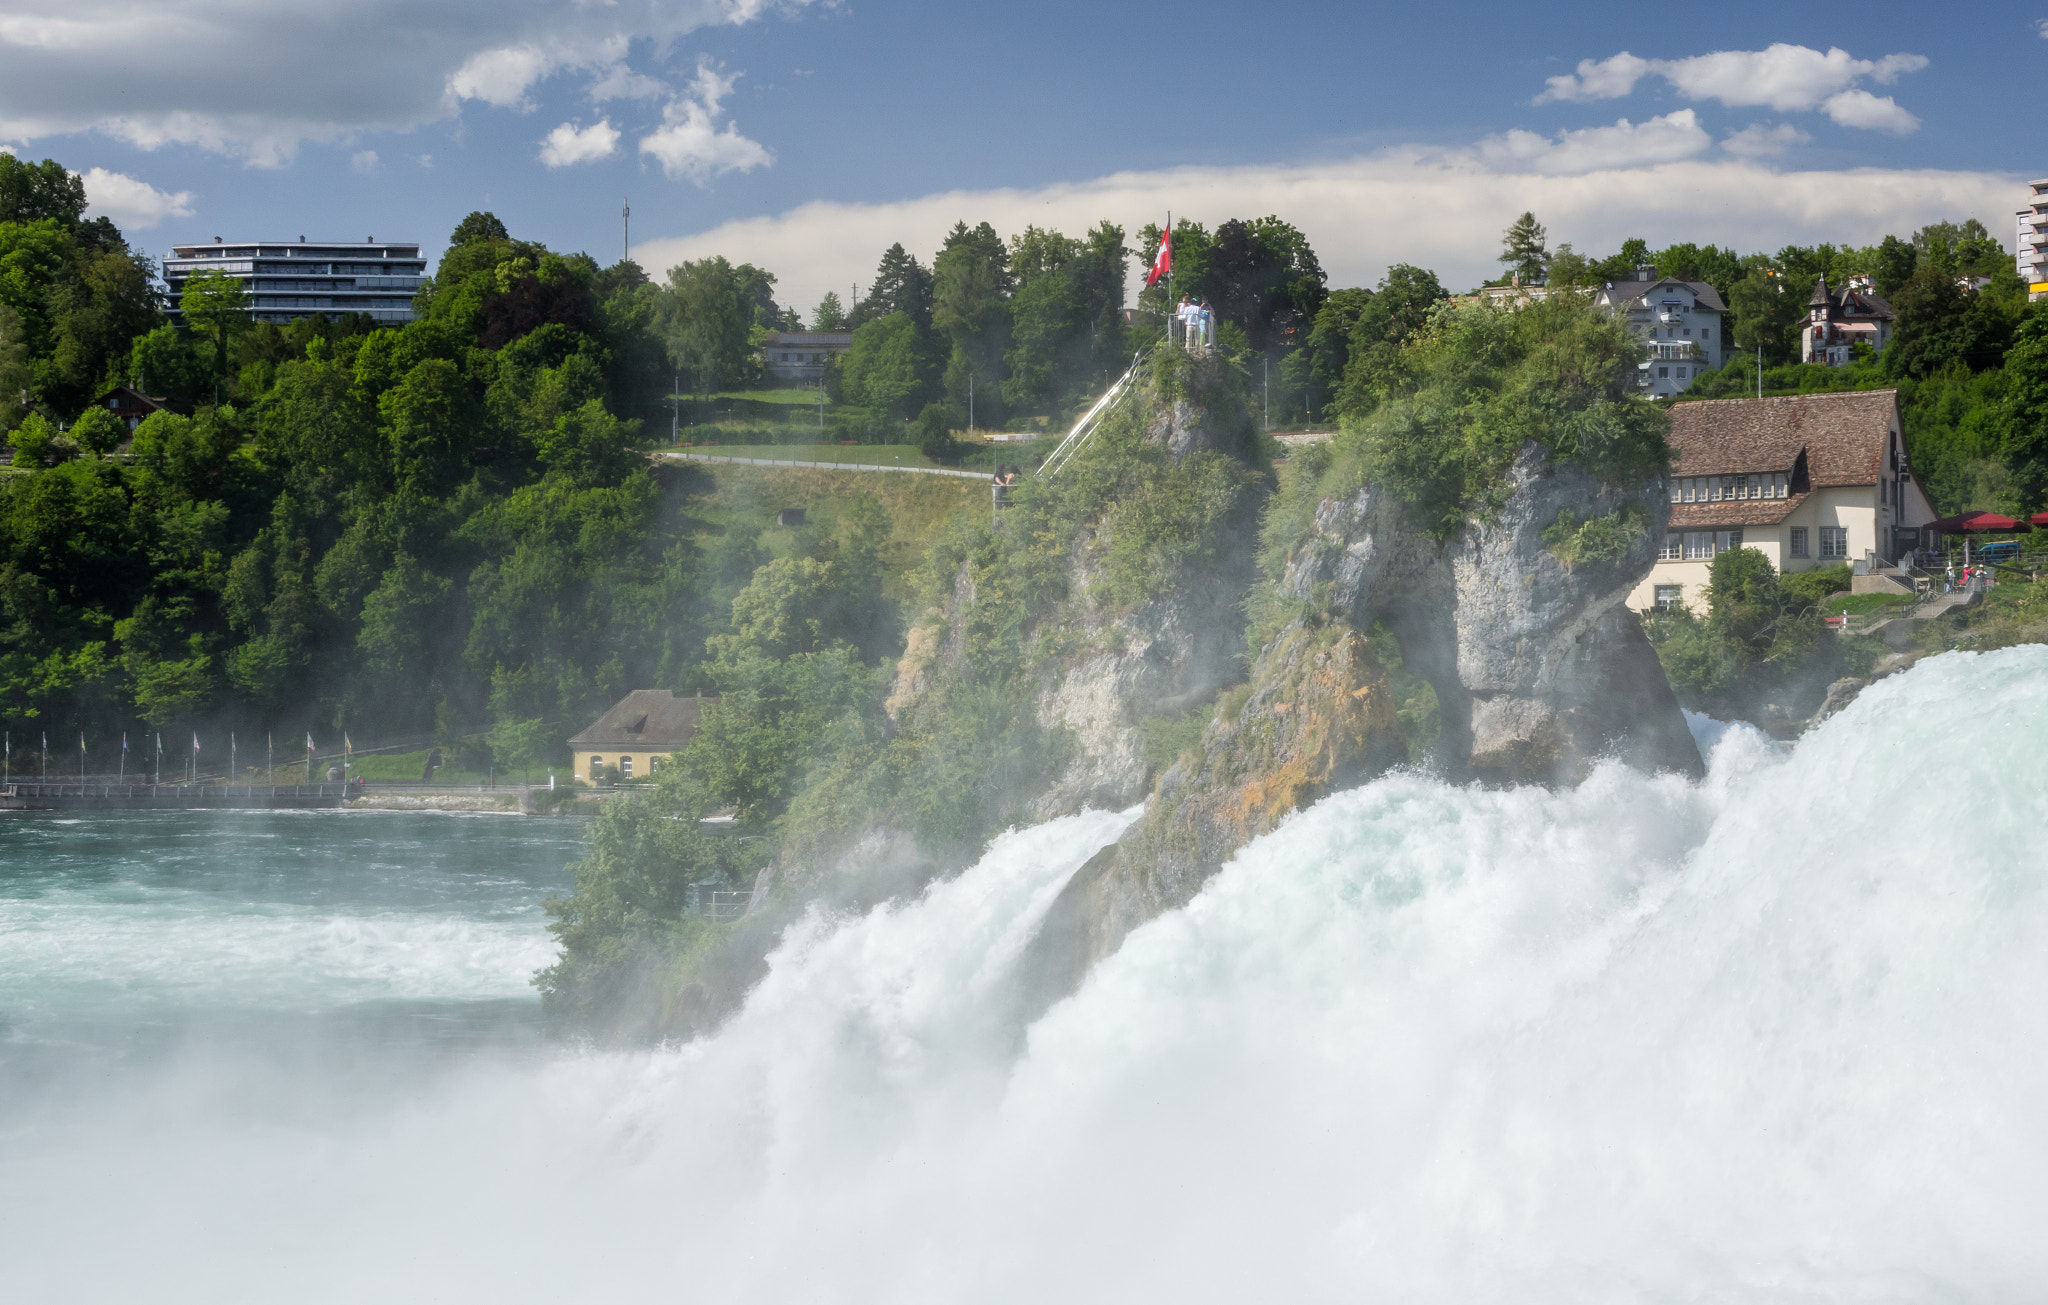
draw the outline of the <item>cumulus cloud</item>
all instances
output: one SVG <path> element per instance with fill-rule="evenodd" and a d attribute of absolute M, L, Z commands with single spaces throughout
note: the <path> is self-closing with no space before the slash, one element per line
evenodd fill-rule
<path fill-rule="evenodd" d="M 1775 127 L 1754 124 L 1730 135 L 1722 141 L 1722 148 L 1730 153 L 1744 157 L 1761 157 L 1778 155 L 1793 147 L 1811 141 L 1810 135 L 1789 124 L 1780 124 Z"/>
<path fill-rule="evenodd" d="M 1767 107 L 1781 112 L 1825 109 L 1839 124 L 1897 131 L 1901 115 L 1912 118 L 1888 98 L 1883 100 L 1855 87 L 1864 80 L 1890 85 L 1902 74 L 1926 68 L 1928 60 L 1919 54 L 1897 53 L 1874 60 L 1857 59 L 1837 47 L 1823 52 L 1797 44 L 1775 43 L 1761 51 L 1722 51 L 1676 60 L 1647 60 L 1625 51 L 1605 60 L 1581 60 L 1574 74 L 1551 77 L 1534 102 L 1564 101 L 1581 102 L 1620 98 L 1632 93 L 1643 76 L 1658 75 L 1689 99 L 1715 101 L 1730 107 Z M 1846 96 L 1890 106 L 1890 114 L 1849 107 L 1839 114 L 1833 106 Z"/>
<path fill-rule="evenodd" d="M 1891 96 L 1879 97 L 1862 90 L 1849 90 L 1830 97 L 1823 106 L 1827 115 L 1838 124 L 1854 128 L 1881 130 L 1902 135 L 1918 130 L 1920 123 L 1918 118 L 1897 104 Z"/>
<path fill-rule="evenodd" d="M 0 16 L 0 139 L 24 141 L 93 129 L 144 148 L 183 143 L 262 165 L 282 165 L 306 142 L 340 144 L 371 130 L 407 130 L 457 112 L 465 102 L 525 110 L 536 87 L 550 77 L 591 74 L 595 91 L 620 99 L 664 94 L 623 64 L 631 50 L 665 61 L 679 39 L 706 26 L 747 24 L 772 9 L 798 8 L 815 0 L 672 0 L 660 4 L 566 3 L 561 0 L 294 0 L 289 4 L 226 4 L 187 0 L 9 0 Z"/>
<path fill-rule="evenodd" d="M 721 105 L 734 89 L 738 75 L 727 75 L 710 59 L 700 59 L 697 74 L 688 90 L 664 107 L 663 125 L 639 141 L 639 151 L 656 159 L 670 178 L 687 177 L 701 185 L 711 176 L 728 171 L 748 171 L 772 162 L 772 154 L 761 144 L 739 134 L 736 125 L 728 120 L 720 127 Z"/>
<path fill-rule="evenodd" d="M 1524 209 L 1534 211 L 1552 235 L 1588 252 L 1611 251 L 1632 235 L 1658 244 L 1680 238 L 1752 251 L 1827 240 L 1865 243 L 1941 220 L 2003 211 L 2021 182 L 2003 174 L 1931 170 L 1778 171 L 1749 159 L 1693 158 L 1650 166 L 1576 174 L 1534 171 L 1472 152 L 1415 149 L 1325 164 L 1126 172 L 1090 181 L 1038 188 L 947 192 L 888 204 L 811 203 L 776 215 L 731 222 L 697 234 L 642 241 L 634 256 L 652 272 L 716 253 L 775 271 L 780 299 L 804 305 L 855 280 L 866 285 L 882 250 L 895 241 L 928 258 L 956 220 L 992 222 L 1001 232 L 1017 232 L 1030 222 L 1078 234 L 1107 216 L 1131 233 L 1168 210 L 1212 226 L 1231 217 L 1278 212 L 1305 230 L 1334 285 L 1372 285 L 1394 261 L 1431 267 L 1452 287 L 1474 285 L 1499 271 L 1492 257 L 1504 228 Z"/>
<path fill-rule="evenodd" d="M 1485 139 L 1475 148 L 1479 158 L 1491 166 L 1554 174 L 1569 174 L 1673 161 L 1690 157 L 1707 149 L 1713 143 L 1691 109 L 1683 110 L 1634 125 L 1624 117 L 1611 126 L 1566 131 L 1553 138 L 1519 129 Z"/>
<path fill-rule="evenodd" d="M 124 229 L 148 229 L 168 218 L 185 218 L 193 215 L 191 191 L 167 193 L 131 176 L 95 167 L 82 174 L 88 202 L 87 213 L 96 216 L 104 215 Z"/>
<path fill-rule="evenodd" d="M 351 157 L 350 163 L 352 170 L 362 174 L 367 174 L 375 172 L 379 164 L 379 156 L 377 151 L 366 149 L 354 153 Z"/>
<path fill-rule="evenodd" d="M 605 159 L 616 153 L 621 133 L 605 118 L 589 127 L 580 130 L 572 123 L 563 123 L 552 130 L 543 142 L 538 158 L 546 167 L 555 168 Z"/>

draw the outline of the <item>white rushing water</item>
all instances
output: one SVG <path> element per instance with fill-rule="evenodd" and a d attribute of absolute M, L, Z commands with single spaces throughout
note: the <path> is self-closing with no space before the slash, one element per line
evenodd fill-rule
<path fill-rule="evenodd" d="M 978 865 L 910 903 L 793 930 L 744 1010 L 717 1036 L 664 1052 L 471 1057 L 395 1087 L 340 1066 L 329 1083 L 198 1053 L 95 1090 L 0 1135 L 0 1271 L 19 1300 L 948 1302 L 1139 1301 L 2014 1301 L 2042 1294 L 2048 1188 L 2048 912 L 2038 840 L 2048 824 L 2048 647 L 1936 659 L 1878 685 L 1790 751 L 1739 728 L 1719 734 L 1704 784 L 1604 767 L 1575 791 L 1485 791 L 1400 775 L 1330 798 L 1245 850 L 1188 909 L 1151 923 L 1023 1034 L 1009 1025 L 1011 964 L 1064 879 L 1132 817 L 1089 814 L 1002 837 Z M 310 1093 L 319 1110 L 279 1109 L 291 1093 Z M 453 964 L 451 989 L 478 990 Z"/>

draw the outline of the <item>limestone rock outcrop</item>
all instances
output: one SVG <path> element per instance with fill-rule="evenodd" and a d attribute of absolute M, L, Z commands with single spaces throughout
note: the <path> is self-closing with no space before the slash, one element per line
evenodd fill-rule
<path fill-rule="evenodd" d="M 1515 460 L 1500 510 L 1442 542 L 1413 527 L 1403 504 L 1374 485 L 1324 502 L 1277 584 L 1277 600 L 1299 613 L 1260 651 L 1242 704 L 1226 700 L 1200 744 L 1162 776 L 1143 820 L 1075 877 L 1048 918 L 1037 947 L 1038 984 L 1048 996 L 1064 991 L 1140 922 L 1185 903 L 1239 847 L 1322 795 L 1369 778 L 1407 758 L 1386 675 L 1363 635 L 1381 624 L 1398 640 L 1405 671 L 1431 683 L 1441 725 L 1432 763 L 1451 779 L 1501 783 L 1573 783 L 1610 756 L 1647 769 L 1700 774 L 1701 761 L 1654 651 L 1622 599 L 1652 564 L 1670 506 L 1659 482 L 1619 490 L 1570 465 L 1552 465 L 1533 443 Z M 1617 522 L 1618 548 L 1570 561 L 1545 539 L 1547 529 L 1597 518 Z"/>

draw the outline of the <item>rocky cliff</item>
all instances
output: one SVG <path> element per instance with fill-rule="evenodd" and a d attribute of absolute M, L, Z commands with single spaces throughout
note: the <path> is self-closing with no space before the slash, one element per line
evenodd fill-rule
<path fill-rule="evenodd" d="M 1267 604 L 1286 618 L 1257 655 L 1246 692 L 1225 699 L 1200 741 L 1162 776 L 1141 822 L 1076 876 L 1047 920 L 1036 951 L 1042 993 L 1057 996 L 1142 921 L 1186 902 L 1237 849 L 1307 803 L 1409 759 L 1387 672 L 1366 633 L 1390 632 L 1405 670 L 1432 686 L 1440 725 L 1431 760 L 1448 778 L 1496 783 L 1575 783 L 1602 757 L 1696 776 L 1701 761 L 1656 657 L 1623 599 L 1653 562 L 1669 508 L 1659 478 L 1616 489 L 1531 442 L 1511 464 L 1497 510 L 1443 541 L 1416 527 L 1405 505 L 1374 484 L 1316 503 L 1311 529 L 1290 551 Z"/>

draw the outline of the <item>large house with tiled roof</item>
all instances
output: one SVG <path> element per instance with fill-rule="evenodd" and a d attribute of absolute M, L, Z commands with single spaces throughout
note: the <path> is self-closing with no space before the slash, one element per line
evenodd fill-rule
<path fill-rule="evenodd" d="M 1669 397 L 1682 392 L 1699 376 L 1722 365 L 1722 321 L 1727 308 L 1711 284 L 1658 276 L 1653 268 L 1641 268 L 1635 279 L 1608 283 L 1594 295 L 1594 304 L 1621 318 L 1646 346 L 1645 358 L 1638 365 L 1636 393 L 1648 397 Z"/>
<path fill-rule="evenodd" d="M 1801 330 L 1800 361 L 1840 367 L 1854 360 L 1858 343 L 1866 347 L 1872 356 L 1881 353 L 1890 339 L 1895 315 L 1889 303 L 1876 293 L 1869 276 L 1854 276 L 1838 289 L 1830 290 L 1824 277 L 1818 279 L 1809 300 L 1808 314 Z"/>
<path fill-rule="evenodd" d="M 1657 562 L 1627 602 L 1638 611 L 1684 603 L 1704 612 L 1709 563 L 1718 553 L 1737 546 L 1758 548 L 1782 571 L 1794 572 L 1873 557 L 1889 564 L 1920 545 L 1920 527 L 1938 517 L 1913 476 L 1903 444 L 1896 390 L 1679 403 L 1671 408 L 1671 517 Z"/>

